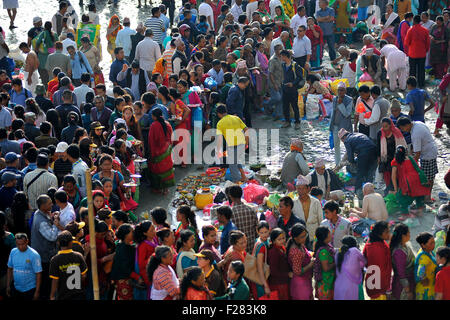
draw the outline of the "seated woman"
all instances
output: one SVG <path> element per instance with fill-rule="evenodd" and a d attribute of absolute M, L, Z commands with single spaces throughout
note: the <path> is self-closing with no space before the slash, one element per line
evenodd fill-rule
<path fill-rule="evenodd" d="M 293 184 L 296 179 L 298 175 L 307 175 L 309 172 L 309 168 L 305 158 L 303 154 L 303 144 L 300 138 L 292 138 L 290 145 L 290 151 L 287 153 L 283 162 L 281 174 L 281 180 L 286 187 L 289 183 Z M 293 186 L 292 184 L 292 190 Z"/>
<path fill-rule="evenodd" d="M 308 92 L 306 93 L 311 94 L 323 95 L 323 98 L 327 99 L 331 101 L 332 101 L 333 97 L 330 92 L 329 89 L 324 86 L 320 83 L 320 79 L 317 75 L 313 74 L 311 74 L 307 76 L 307 82 L 309 86 Z"/>

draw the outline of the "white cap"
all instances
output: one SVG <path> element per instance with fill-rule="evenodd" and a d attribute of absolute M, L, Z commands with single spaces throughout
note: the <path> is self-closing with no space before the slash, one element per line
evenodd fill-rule
<path fill-rule="evenodd" d="M 54 151 L 58 153 L 65 152 L 68 148 L 68 144 L 65 142 L 60 142 L 57 144 L 56 151 Z"/>
<path fill-rule="evenodd" d="M 33 24 L 35 23 L 39 23 L 37 22 L 42 21 L 42 18 L 37 16 L 33 18 Z"/>

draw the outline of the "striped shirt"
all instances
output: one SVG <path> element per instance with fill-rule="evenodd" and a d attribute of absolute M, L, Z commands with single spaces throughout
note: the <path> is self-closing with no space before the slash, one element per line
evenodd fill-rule
<path fill-rule="evenodd" d="M 170 48 L 169 46 L 169 49 L 166 49 L 163 54 L 162 57 L 164 59 L 165 63 L 165 67 L 169 75 L 173 73 L 172 58 L 172 57 L 176 50 L 175 48 Z"/>
<path fill-rule="evenodd" d="M 48 191 L 51 187 L 58 188 L 58 184 L 56 176 L 45 169 L 41 168 L 38 168 L 26 174 L 24 178 L 24 192 L 28 197 L 31 208 L 35 210 L 38 209 L 36 201 L 39 196 L 43 194 L 47 194 Z M 37 175 L 41 173 L 41 172 L 45 172 L 42 174 L 28 187 L 28 185 Z"/>
<path fill-rule="evenodd" d="M 168 266 L 159 265 L 157 269 L 155 271 L 153 275 L 153 285 L 156 290 L 166 290 L 169 296 L 175 296 L 178 292 L 178 284 L 174 282 L 172 270 L 168 269 L 172 267 Z"/>
<path fill-rule="evenodd" d="M 147 19 L 145 23 L 145 27 L 152 30 L 154 35 L 153 39 L 159 44 L 162 45 L 164 33 L 164 25 L 163 21 L 159 18 L 156 17 L 152 17 Z"/>

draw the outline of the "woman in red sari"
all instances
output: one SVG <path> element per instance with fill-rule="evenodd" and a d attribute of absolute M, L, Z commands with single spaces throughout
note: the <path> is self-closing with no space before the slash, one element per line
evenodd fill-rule
<path fill-rule="evenodd" d="M 268 251 L 267 262 L 270 267 L 270 275 L 268 280 L 270 289 L 272 291 L 278 291 L 279 300 L 290 300 L 289 282 L 293 275 L 290 269 L 285 245 L 286 243 L 286 237 L 284 231 L 279 228 L 275 228 L 270 232 L 270 237 L 272 245 Z"/>
<path fill-rule="evenodd" d="M 229 248 L 225 253 L 222 258 L 224 258 L 217 265 L 223 269 L 223 275 L 224 279 L 227 279 L 227 275 L 228 269 L 230 264 L 234 261 L 240 260 L 240 261 L 244 262 L 246 254 L 247 238 L 245 234 L 241 231 L 237 230 L 234 230 L 230 232 L 229 238 L 229 242 L 231 246 Z"/>
<path fill-rule="evenodd" d="M 311 43 L 311 54 L 310 63 L 311 67 L 320 67 L 322 59 L 323 47 L 324 43 L 323 36 L 323 32 L 321 28 L 316 24 L 314 18 L 310 17 L 307 20 L 307 25 L 306 36 L 310 39 Z"/>
<path fill-rule="evenodd" d="M 166 194 L 168 193 L 167 188 L 175 185 L 173 163 L 171 153 L 172 150 L 171 145 L 172 128 L 168 122 L 164 120 L 161 109 L 157 108 L 152 111 L 153 124 L 150 127 L 148 139 L 151 158 L 149 166 L 150 172 L 150 176 L 153 189 L 153 192 Z"/>
<path fill-rule="evenodd" d="M 174 122 L 175 126 L 175 130 L 184 129 L 190 131 L 191 127 L 191 120 L 190 116 L 191 112 L 190 108 L 181 100 L 181 95 L 176 89 L 172 88 L 169 91 L 169 98 L 173 101 L 171 113 L 177 117 Z M 182 145 L 182 149 L 178 154 L 181 160 L 181 167 L 185 168 L 186 166 L 187 159 L 184 159 L 183 154 L 183 150 L 187 150 L 188 146 L 188 143 L 183 136 L 176 132 L 174 139 L 174 146 L 180 144 Z"/>

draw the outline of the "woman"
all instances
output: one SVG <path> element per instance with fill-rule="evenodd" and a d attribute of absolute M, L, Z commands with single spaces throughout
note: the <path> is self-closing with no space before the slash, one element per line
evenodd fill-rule
<path fill-rule="evenodd" d="M 416 282 L 415 295 L 416 293 L 416 300 L 434 300 L 435 292 L 435 283 L 437 267 L 438 267 L 433 250 L 435 247 L 435 241 L 432 235 L 427 232 L 421 232 L 416 238 L 417 243 L 419 244 L 421 248 L 418 252 L 415 260 L 414 269 L 414 274 Z"/>
<path fill-rule="evenodd" d="M 381 39 L 387 40 L 389 44 L 392 44 L 397 45 L 397 33 L 398 27 L 400 23 L 400 19 L 397 13 L 394 12 L 394 9 L 392 4 L 387 4 L 386 7 L 386 14 L 381 17 L 382 27 L 382 32 Z"/>
<path fill-rule="evenodd" d="M 290 25 L 290 20 L 289 16 L 285 14 L 283 7 L 279 5 L 275 7 L 275 14 L 274 23 L 275 21 L 274 33 L 273 37 L 277 39 L 280 35 L 282 31 L 289 31 Z"/>
<path fill-rule="evenodd" d="M 170 228 L 169 224 L 166 222 L 167 218 L 167 210 L 161 207 L 155 207 L 150 211 L 150 215 L 152 219 L 152 222 L 155 226 L 155 230 L 157 231 L 164 228 Z"/>
<path fill-rule="evenodd" d="M 105 198 L 105 200 L 108 204 L 109 208 L 114 211 L 121 210 L 120 201 L 120 200 L 117 195 L 113 193 L 113 183 L 111 179 L 109 178 L 102 178 L 101 182 L 103 186 L 103 190 Z"/>
<path fill-rule="evenodd" d="M 120 23 L 119 17 L 115 14 L 110 18 L 107 30 L 106 38 L 108 42 L 107 49 L 107 50 L 110 54 L 113 61 L 115 60 L 114 50 L 116 46 L 115 43 L 117 35 L 117 34 L 123 27 Z"/>
<path fill-rule="evenodd" d="M 175 89 L 171 88 L 166 94 L 166 89 L 163 90 L 163 95 L 169 98 L 172 103 L 170 104 L 171 108 L 169 109 L 172 115 L 176 117 L 174 121 L 175 130 L 182 129 L 190 131 L 191 129 L 191 109 L 185 104 L 181 98 L 181 94 Z M 177 156 L 181 162 L 181 167 L 185 168 L 188 161 L 184 155 L 183 151 L 189 147 L 185 137 L 181 135 L 176 132 L 174 139 L 174 146 L 180 144 L 181 144 L 182 148 L 179 152 Z"/>
<path fill-rule="evenodd" d="M 117 300 L 133 300 L 133 288 L 131 284 L 131 280 L 138 281 L 140 284 L 145 283 L 143 277 L 137 273 L 133 271 L 135 262 L 136 249 L 133 243 L 133 227 L 129 224 L 122 224 L 118 229 L 115 234 L 119 242 L 116 247 L 110 278 L 115 283 L 117 296 Z"/>
<path fill-rule="evenodd" d="M 293 276 L 290 283 L 290 295 L 293 300 L 313 300 L 313 294 L 312 279 L 313 273 L 312 271 L 315 259 L 308 250 L 305 245 L 308 238 L 308 233 L 304 225 L 297 223 L 291 228 L 290 234 L 290 238 L 287 244 L 288 260 L 293 273 Z"/>
<path fill-rule="evenodd" d="M 392 285 L 392 291 L 393 297 L 397 300 L 414 300 L 415 292 L 415 285 L 414 270 L 415 256 L 413 251 L 407 244 L 410 239 L 410 230 L 405 224 L 399 223 L 394 228 L 393 235 L 389 244 L 392 257 L 392 264 L 394 273 Z"/>
<path fill-rule="evenodd" d="M 99 64 L 101 61 L 101 54 L 98 48 L 93 45 L 90 41 L 89 37 L 84 35 L 81 39 L 81 46 L 79 50 L 84 53 L 94 73 L 101 73 L 101 67 L 100 69 Z"/>
<path fill-rule="evenodd" d="M 172 263 L 170 264 L 173 269 L 176 269 L 177 257 L 178 254 L 175 247 L 175 239 L 173 231 L 168 228 L 163 228 L 159 230 L 156 233 L 158 240 L 161 245 L 164 245 L 169 247 L 172 253 L 173 259 L 172 258 Z"/>
<path fill-rule="evenodd" d="M 436 258 L 437 262 L 440 266 L 440 271 L 438 271 L 436 276 L 435 293 L 435 300 L 448 300 L 450 299 L 448 287 L 446 284 L 448 284 L 449 279 L 450 255 L 450 248 L 446 247 L 440 247 L 437 251 Z"/>
<path fill-rule="evenodd" d="M 405 14 L 409 12 L 412 12 L 412 6 L 411 8 L 412 2 L 411 0 L 394 0 L 394 10 L 398 15 L 400 20 L 403 21 L 404 19 Z"/>
<path fill-rule="evenodd" d="M 336 254 L 335 258 L 336 264 L 336 280 L 334 286 L 334 300 L 364 300 L 364 294 L 362 285 L 363 283 L 363 269 L 366 264 L 366 260 L 358 248 L 357 240 L 352 236 L 345 236 L 342 240 L 342 246 Z"/>
<path fill-rule="evenodd" d="M 386 185 L 386 193 L 388 190 L 392 190 L 391 179 L 391 174 L 392 170 L 391 163 L 394 158 L 395 152 L 397 147 L 401 145 L 406 147 L 407 145 L 402 133 L 393 123 L 391 119 L 386 117 L 381 120 L 381 128 L 377 134 L 377 152 L 379 168 L 379 172 L 383 174 L 384 181 Z"/>
<path fill-rule="evenodd" d="M 60 40 L 62 41 L 66 39 L 67 38 L 67 34 L 70 33 L 75 36 L 75 31 L 69 24 L 69 17 L 63 17 L 62 20 L 62 27 L 60 35 Z"/>
<path fill-rule="evenodd" d="M 38 52 L 39 66 L 44 67 L 47 61 L 48 55 L 55 52 L 54 46 L 56 41 L 58 41 L 58 35 L 52 31 L 52 24 L 50 21 L 46 21 L 44 25 L 44 30 L 37 36 L 35 47 L 34 45 L 34 50 Z M 46 76 L 47 79 L 43 79 L 43 82 L 48 81 L 48 73 Z"/>
<path fill-rule="evenodd" d="M 374 288 L 370 285 L 368 279 L 373 276 L 373 274 L 367 273 L 365 277 L 366 291 L 369 297 L 373 300 L 387 300 L 387 292 L 390 288 L 391 282 L 392 264 L 391 253 L 387 244 L 386 241 L 390 239 L 389 223 L 383 221 L 379 221 L 373 225 L 369 235 L 369 239 L 363 249 L 363 254 L 367 261 L 367 266 L 371 266 L 378 267 L 380 276 L 380 287 Z"/>
<path fill-rule="evenodd" d="M 202 269 L 205 276 L 206 281 L 206 285 L 212 297 L 218 296 L 222 296 L 225 292 L 225 283 L 214 259 L 214 255 L 212 251 L 207 249 L 203 249 L 196 255 L 198 259 L 198 266 Z"/>
<path fill-rule="evenodd" d="M 158 88 L 158 92 L 157 96 L 159 103 L 167 108 L 168 111 L 169 109 L 169 114 L 172 116 L 176 114 L 173 112 L 174 108 L 174 104 L 169 95 L 169 89 L 165 86 L 161 86 Z"/>
<path fill-rule="evenodd" d="M 105 127 L 101 125 L 100 121 L 95 121 L 90 124 L 91 131 L 90 129 L 90 139 L 91 137 L 93 143 L 99 148 L 102 146 L 107 144 L 103 134 L 103 130 Z"/>
<path fill-rule="evenodd" d="M 147 266 L 147 278 L 151 280 L 152 285 L 150 295 L 150 300 L 174 300 L 179 294 L 179 281 L 174 271 L 170 265 L 172 261 L 173 257 L 171 250 L 168 246 L 163 245 L 156 247 L 154 255 L 152 255 Z"/>
<path fill-rule="evenodd" d="M 311 43 L 311 52 L 310 63 L 311 67 L 320 67 L 322 59 L 323 49 L 324 43 L 323 36 L 323 32 L 321 28 L 317 25 L 313 17 L 309 17 L 307 20 L 307 25 L 306 36 L 310 39 Z"/>
<path fill-rule="evenodd" d="M 215 300 L 249 300 L 249 288 L 244 278 L 245 267 L 243 262 L 238 260 L 239 261 L 234 261 L 230 263 L 227 272 L 227 278 L 230 282 L 225 295 L 215 298 Z"/>
<path fill-rule="evenodd" d="M 29 98 L 25 100 L 25 112 L 32 112 L 36 115 L 35 126 L 39 128 L 42 122 L 46 121 L 46 116 L 44 112 L 42 111 L 37 103 L 34 98 Z"/>
<path fill-rule="evenodd" d="M 94 214 L 98 216 L 101 221 L 109 220 L 109 224 L 107 225 L 111 226 L 112 220 L 110 214 L 112 212 L 108 212 L 102 211 L 106 214 L 105 215 L 104 217 L 100 216 L 99 213 L 102 209 L 107 208 L 109 208 L 108 204 L 105 198 L 105 196 L 102 190 L 94 190 L 92 193 L 93 202 Z"/>
<path fill-rule="evenodd" d="M 401 145 L 397 147 L 394 159 L 391 163 L 392 169 L 392 183 L 397 200 L 398 203 L 401 208 L 402 213 L 407 214 L 409 211 L 408 207 L 412 202 L 416 201 L 416 208 L 421 210 L 425 207 L 424 202 L 424 197 L 430 194 L 430 189 L 428 185 L 428 180 L 423 172 L 412 157 L 408 155 L 405 147 Z"/>
<path fill-rule="evenodd" d="M 31 236 L 31 231 L 29 227 L 29 221 L 33 213 L 29 204 L 28 199 L 25 193 L 20 191 L 14 195 L 13 200 L 11 207 L 11 213 L 13 217 L 13 222 L 14 224 L 12 228 L 8 227 L 9 230 L 14 234 L 21 233 L 25 233 Z"/>
<path fill-rule="evenodd" d="M 145 112 L 144 111 L 142 102 L 138 101 L 135 101 L 133 105 L 134 114 L 135 118 L 141 129 L 141 134 L 143 138 L 144 144 L 144 150 L 148 150 L 148 139 L 144 139 L 144 137 L 148 137 L 149 130 L 150 126 L 150 119 L 149 115 Z"/>
<path fill-rule="evenodd" d="M 443 16 L 438 16 L 436 19 L 436 24 L 431 27 L 430 34 L 431 39 L 430 44 L 430 63 L 432 67 L 435 79 L 442 79 L 446 73 L 448 65 L 448 56 L 447 58 L 448 43 L 450 39 L 450 34 L 449 29 L 445 27 L 444 22 Z"/>
<path fill-rule="evenodd" d="M 315 235 L 317 240 L 314 245 L 314 255 L 315 259 L 314 263 L 313 272 L 316 283 L 316 297 L 320 300 L 332 300 L 334 295 L 335 265 L 335 253 L 334 249 L 330 243 L 332 239 L 332 235 L 329 229 L 323 226 L 319 226 L 316 230 Z"/>
<path fill-rule="evenodd" d="M 229 240 L 230 246 L 226 252 L 224 253 L 222 261 L 217 265 L 223 269 L 223 274 L 224 280 L 227 276 L 227 271 L 231 263 L 238 260 L 243 263 L 245 261 L 247 241 L 246 235 L 242 232 L 238 230 L 232 230 L 229 235 Z"/>
<path fill-rule="evenodd" d="M 181 232 L 188 229 L 195 234 L 195 243 L 194 248 L 196 252 L 198 249 L 200 244 L 200 240 L 198 236 L 198 229 L 196 220 L 196 216 L 194 211 L 192 211 L 190 207 L 186 205 L 182 205 L 177 209 L 176 214 L 176 218 L 178 222 L 180 222 L 175 233 L 175 238 L 177 242 L 181 236 Z"/>
<path fill-rule="evenodd" d="M 73 175 L 66 175 L 65 177 L 64 175 L 62 189 L 63 190 L 67 193 L 68 197 L 68 202 L 70 202 L 76 211 L 77 211 L 80 206 L 81 200 L 82 200 L 80 192 L 75 179 Z"/>
<path fill-rule="evenodd" d="M 443 128 L 444 122 L 447 126 L 448 130 L 450 130 L 450 102 L 449 98 L 450 90 L 450 65 L 447 69 L 447 74 L 443 78 L 439 85 L 439 89 L 441 98 L 441 104 L 438 119 L 437 118 L 434 134 L 436 137 L 440 137 L 439 129 Z M 450 31 L 450 26 L 446 29 Z"/>
<path fill-rule="evenodd" d="M 122 117 L 126 122 L 128 129 L 129 134 L 130 134 L 138 140 L 143 142 L 143 138 L 141 129 L 135 117 L 133 108 L 130 106 L 125 106 L 122 111 Z"/>
<path fill-rule="evenodd" d="M 290 270 L 285 244 L 286 244 L 286 237 L 284 231 L 279 228 L 274 228 L 270 234 L 271 246 L 267 254 L 267 262 L 270 267 L 270 275 L 268 280 L 270 291 L 278 291 L 279 300 L 290 300 L 289 291 L 289 282 L 292 277 L 292 273 Z"/>
<path fill-rule="evenodd" d="M 187 269 L 194 266 L 197 266 L 197 258 L 195 255 L 194 247 L 195 241 L 195 234 L 190 230 L 181 230 L 180 237 L 176 244 L 178 253 L 176 267 L 176 271 L 178 278 L 182 279 Z"/>
<path fill-rule="evenodd" d="M 210 293 L 208 289 L 206 288 L 205 275 L 200 267 L 192 267 L 183 277 L 180 286 L 180 294 L 182 300 L 211 300 L 212 298 Z"/>
<path fill-rule="evenodd" d="M 95 180 L 95 179 L 100 180 L 105 177 L 110 178 L 113 182 L 113 190 L 121 199 L 120 193 L 127 193 L 127 188 L 124 187 L 124 178 L 122 174 L 112 168 L 113 160 L 111 156 L 105 153 L 99 160 L 99 164 L 100 170 L 94 175 L 92 179 Z"/>
<path fill-rule="evenodd" d="M 335 20 L 336 26 L 335 33 L 340 37 L 345 34 L 347 44 L 348 43 L 349 45 L 352 41 L 352 28 L 350 24 L 351 8 L 351 1 L 347 0 L 336 0 L 333 5 L 333 7 L 336 13 L 336 22 Z"/>
<path fill-rule="evenodd" d="M 162 57 L 156 61 L 155 66 L 152 72 L 152 74 L 154 74 L 159 73 L 163 79 L 162 85 L 163 84 L 164 86 L 168 86 L 168 79 L 169 75 L 167 71 L 166 60 L 165 61 Z"/>
<path fill-rule="evenodd" d="M 255 300 L 257 300 L 264 295 L 269 295 L 271 291 L 268 282 L 265 277 L 263 267 L 264 263 L 267 263 L 267 252 L 269 247 L 270 225 L 265 221 L 259 221 L 257 228 L 258 238 L 255 244 L 253 249 L 252 254 L 256 259 L 257 269 L 260 281 L 263 285 L 258 284 L 252 281 L 249 283 L 252 295 Z"/>
<path fill-rule="evenodd" d="M 152 116 L 153 122 L 150 127 L 148 139 L 148 144 L 150 149 L 151 159 L 149 167 L 150 173 L 150 177 L 152 184 L 154 193 L 158 193 L 166 195 L 168 194 L 167 188 L 175 185 L 173 163 L 171 155 L 172 148 L 171 143 L 172 129 L 169 123 L 164 120 L 161 109 L 155 108 L 152 112 Z"/>

